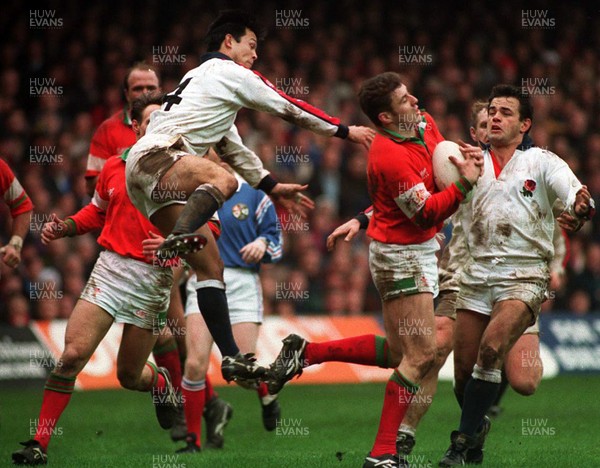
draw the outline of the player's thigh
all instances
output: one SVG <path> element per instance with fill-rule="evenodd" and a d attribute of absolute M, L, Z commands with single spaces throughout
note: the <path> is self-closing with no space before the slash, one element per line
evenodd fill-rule
<path fill-rule="evenodd" d="M 489 322 L 489 316 L 475 312 L 462 309 L 458 309 L 454 332 L 453 346 L 454 354 L 454 362 L 455 378 L 457 382 L 464 382 L 472 372 L 473 367 L 477 360 L 481 338 Z"/>
<path fill-rule="evenodd" d="M 481 339 L 480 348 L 478 359 L 479 365 L 488 368 L 499 368 L 508 352 L 530 324 L 532 316 L 530 309 L 525 303 L 519 300 L 512 299 L 494 303 L 490 321 Z"/>
<path fill-rule="evenodd" d="M 212 337 L 200 312 L 186 315 L 186 342 L 187 354 L 185 366 L 185 376 L 193 380 L 198 380 L 204 377 L 208 369 L 213 341 Z"/>
<path fill-rule="evenodd" d="M 113 318 L 100 307 L 85 300 L 79 299 L 68 321 L 65 334 L 65 347 L 61 360 L 61 364 L 66 368 L 73 366 L 73 365 L 79 369 L 70 369 L 79 372 L 91 356 L 110 328 L 113 322 Z"/>
<path fill-rule="evenodd" d="M 538 386 L 543 374 L 543 364 L 541 358 L 539 336 L 535 333 L 527 333 L 520 336 L 508 353 L 505 360 L 505 370 L 509 383 L 514 390 L 523 395 L 530 395 L 534 393 Z"/>
<path fill-rule="evenodd" d="M 155 190 L 161 190 L 168 189 L 172 190 L 185 191 L 188 197 L 201 185 L 206 183 L 210 183 L 218 189 L 228 198 L 234 193 L 237 187 L 237 182 L 234 176 L 228 172 L 221 166 L 205 158 L 191 155 L 186 155 L 181 158 L 166 171 L 161 178 L 157 187 Z"/>
<path fill-rule="evenodd" d="M 124 374 L 130 377 L 136 377 L 140 376 L 144 366 L 156 342 L 158 336 L 155 330 L 151 329 L 141 328 L 131 324 L 124 324 L 122 338 L 117 358 L 117 370 L 118 374 Z"/>
<path fill-rule="evenodd" d="M 402 359 L 417 360 L 425 356 L 433 356 L 435 349 L 435 321 L 433 311 L 433 295 L 429 293 L 418 293 L 409 295 L 401 295 L 383 302 L 383 315 L 386 334 L 390 348 L 396 356 L 402 356 Z"/>
<path fill-rule="evenodd" d="M 232 327 L 234 338 L 240 350 L 240 352 L 244 354 L 249 353 L 255 353 L 257 341 L 259 333 L 259 323 L 244 322 L 232 324 Z"/>

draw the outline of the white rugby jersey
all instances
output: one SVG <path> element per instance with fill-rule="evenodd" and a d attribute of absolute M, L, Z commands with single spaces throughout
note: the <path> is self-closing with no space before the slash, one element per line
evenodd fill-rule
<path fill-rule="evenodd" d="M 171 145 L 180 138 L 186 151 L 203 157 L 210 147 L 214 147 L 217 153 L 254 187 L 268 174 L 257 155 L 243 145 L 234 123 L 238 110 L 246 108 L 267 112 L 322 135 L 346 137 L 349 129 L 340 124 L 339 120 L 302 101 L 286 95 L 258 73 L 237 64 L 224 54 L 211 53 L 203 56 L 201 65 L 191 70 L 185 75 L 176 89 L 167 95 L 161 108 L 152 114 L 145 136 L 138 141 L 134 147 L 135 152 Z"/>
<path fill-rule="evenodd" d="M 468 205 L 470 213 L 461 220 L 467 236 L 467 244 L 472 258 L 476 261 L 503 262 L 507 264 L 539 262 L 550 262 L 554 255 L 553 239 L 555 227 L 552 206 L 558 198 L 565 204 L 567 212 L 574 215 L 573 211 L 576 194 L 582 185 L 565 162 L 552 152 L 536 147 L 532 147 L 524 151 L 517 150 L 496 179 L 493 162 L 489 150 L 484 151 L 484 174 L 478 181 L 471 200 Z"/>

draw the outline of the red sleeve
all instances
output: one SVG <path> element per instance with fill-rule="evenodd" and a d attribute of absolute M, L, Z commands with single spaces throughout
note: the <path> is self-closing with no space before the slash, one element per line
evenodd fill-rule
<path fill-rule="evenodd" d="M 9 208 L 13 218 L 19 215 L 33 210 L 34 206 L 24 189 L 14 175 L 11 169 L 4 161 L 0 160 L 0 194 L 5 201 Z"/>
<path fill-rule="evenodd" d="M 391 176 L 386 181 L 387 193 L 397 193 L 396 204 L 411 221 L 423 229 L 432 227 L 442 222 L 454 213 L 472 186 L 465 178 L 461 177 L 460 181 L 451 185 L 441 192 L 430 193 L 418 171 L 413 166 L 400 158 L 387 158 L 388 169 L 385 173 Z"/>
<path fill-rule="evenodd" d="M 422 228 L 428 228 L 441 223 L 457 211 L 460 203 L 466 197 L 456 184 L 452 184 L 441 192 L 432 194 L 426 201 L 421 211 L 417 213 L 414 222 Z"/>
<path fill-rule="evenodd" d="M 94 230 L 102 228 L 104 226 L 105 218 L 105 212 L 91 202 L 75 214 L 67 218 L 73 220 L 76 227 L 76 234 L 81 235 Z"/>
<path fill-rule="evenodd" d="M 109 133 L 107 130 L 107 121 L 104 121 L 98 128 L 94 134 L 90 143 L 90 146 L 85 175 L 86 178 L 96 177 L 100 172 L 103 166 L 103 162 L 111 156 L 110 145 L 107 139 L 109 137 Z"/>

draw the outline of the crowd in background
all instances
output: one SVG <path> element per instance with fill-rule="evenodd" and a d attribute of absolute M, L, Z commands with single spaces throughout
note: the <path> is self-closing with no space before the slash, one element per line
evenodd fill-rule
<path fill-rule="evenodd" d="M 533 100 L 535 114 L 531 135 L 536 145 L 546 147 L 564 159 L 600 203 L 600 56 L 600 18 L 584 8 L 565 4 L 552 9 L 534 3 L 523 10 L 499 3 L 456 8 L 451 15 L 433 13 L 415 0 L 399 3 L 376 0 L 369 2 L 292 2 L 285 6 L 273 1 L 235 3 L 259 16 L 268 34 L 259 47 L 255 68 L 290 95 L 307 101 L 350 124 L 369 124 L 357 105 L 356 92 L 364 79 L 388 70 L 398 71 L 420 104 L 433 116 L 446 139 L 468 141 L 470 106 L 477 99 L 485 99 L 494 84 L 504 82 L 527 88 Z M 32 319 L 68 318 L 100 251 L 92 234 L 41 245 L 40 228 L 53 212 L 62 218 L 89 203 L 83 178 L 92 132 L 106 118 L 123 107 L 122 81 L 128 67 L 141 59 L 159 69 L 164 92 L 173 90 L 185 72 L 197 66 L 204 48 L 202 36 L 218 10 L 228 6 L 226 2 L 172 2 L 168 8 L 154 0 L 139 5 L 114 2 L 87 2 L 83 9 L 74 1 L 58 2 L 43 9 L 27 10 L 17 0 L 4 2 L 0 25 L 3 32 L 0 49 L 0 156 L 10 165 L 35 204 L 30 233 L 22 250 L 22 263 L 16 271 L 0 264 L 0 321 L 22 326 Z M 380 302 L 370 278 L 367 259 L 368 241 L 364 233 L 352 244 L 339 245 L 332 254 L 325 249 L 325 238 L 336 226 L 370 205 L 366 180 L 366 150 L 340 139 L 321 137 L 263 113 L 242 110 L 236 122 L 242 138 L 280 180 L 306 183 L 317 206 L 306 221 L 280 212 L 285 241 L 283 262 L 262 268 L 267 313 L 356 315 L 380 310 Z M 600 310 L 600 216 L 570 237 L 565 282 L 551 293 L 545 310 L 568 310 L 579 315 Z M 0 205 L 0 243 L 5 244 L 10 236 L 10 217 L 6 206 Z"/>

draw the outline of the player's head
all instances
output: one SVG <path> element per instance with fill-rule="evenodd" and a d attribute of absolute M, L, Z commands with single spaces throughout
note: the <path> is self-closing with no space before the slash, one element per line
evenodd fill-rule
<path fill-rule="evenodd" d="M 123 86 L 125 97 L 130 107 L 132 105 L 133 101 L 145 93 L 152 93 L 160 91 L 160 79 L 157 70 L 152 66 L 144 62 L 138 62 L 128 69 L 124 79 Z"/>
<path fill-rule="evenodd" d="M 391 72 L 386 72 L 366 80 L 362 85 L 358 93 L 361 109 L 375 125 L 404 133 L 407 128 L 415 128 L 415 124 L 420 117 L 417 98 L 410 94 L 397 73 Z"/>
<path fill-rule="evenodd" d="M 147 93 L 142 95 L 135 100 L 133 102 L 131 110 L 132 126 L 137 138 L 138 139 L 144 136 L 150 119 L 150 115 L 156 110 L 160 108 L 163 102 L 164 94 L 160 93 Z"/>
<path fill-rule="evenodd" d="M 482 147 L 488 143 L 487 127 L 488 115 L 488 103 L 484 101 L 477 101 L 471 106 L 470 135 L 472 140 Z"/>
<path fill-rule="evenodd" d="M 218 17 L 210 26 L 206 38 L 208 52 L 213 52 L 218 51 L 228 56 L 236 63 L 249 69 L 252 68 L 254 62 L 257 58 L 257 50 L 258 40 L 262 38 L 263 34 L 262 29 L 254 17 L 240 10 L 228 10 L 220 12 Z"/>
<path fill-rule="evenodd" d="M 533 109 L 528 96 L 522 93 L 520 88 L 510 85 L 498 85 L 493 88 L 488 100 L 488 138 L 490 143 L 495 146 L 504 145 L 520 144 L 524 135 L 528 133 L 532 125 L 533 113 Z"/>

